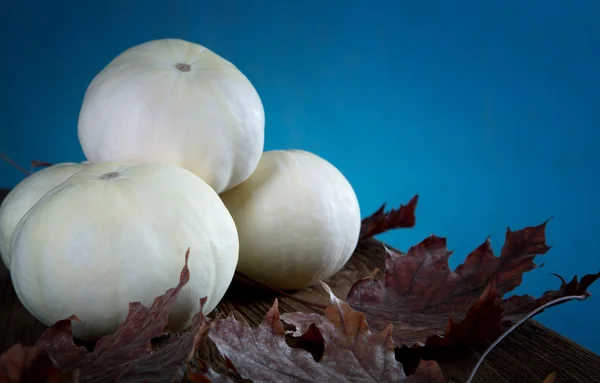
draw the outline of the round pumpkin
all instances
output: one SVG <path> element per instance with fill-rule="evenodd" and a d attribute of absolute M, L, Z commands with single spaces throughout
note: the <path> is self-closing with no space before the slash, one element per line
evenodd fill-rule
<path fill-rule="evenodd" d="M 239 242 L 234 221 L 219 197 L 209 185 L 189 171 L 172 164 L 144 164 L 107 163 L 89 166 L 73 175 L 44 195 L 21 219 L 12 236 L 10 270 L 15 290 L 21 302 L 39 320 L 48 326 L 76 314 L 81 322 L 73 322 L 73 335 L 80 339 L 91 340 L 113 333 L 126 317 L 129 303 L 138 301 L 147 306 L 158 296 L 177 285 L 187 249 L 191 249 L 189 259 L 190 281 L 182 288 L 170 317 L 167 330 L 176 331 L 183 329 L 200 309 L 200 298 L 208 297 L 202 312 L 208 315 L 222 298 L 233 277 L 238 257 Z"/>
<path fill-rule="evenodd" d="M 78 136 L 85 156 L 92 163 L 119 161 L 138 163 L 160 162 L 176 164 L 189 170 L 202 178 L 218 193 L 228 190 L 247 179 L 255 169 L 263 150 L 265 117 L 261 100 L 255 88 L 245 75 L 230 62 L 203 46 L 180 39 L 162 39 L 147 42 L 128 49 L 112 60 L 92 81 L 85 94 L 78 121 Z"/>
<path fill-rule="evenodd" d="M 282 289 L 301 289 L 331 276 L 342 268 L 352 254 L 357 244 L 361 223 L 360 210 L 356 195 L 351 185 L 340 171 L 321 157 L 305 151 L 295 150 L 276 150 L 264 152 L 257 169 L 249 179 L 235 188 L 220 196 L 232 215 L 239 233 L 240 251 L 238 266 L 239 271 L 266 284 Z"/>

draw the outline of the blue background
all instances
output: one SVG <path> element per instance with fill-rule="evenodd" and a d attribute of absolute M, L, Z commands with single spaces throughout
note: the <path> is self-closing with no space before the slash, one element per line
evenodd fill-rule
<path fill-rule="evenodd" d="M 558 279 L 548 274 L 555 272 L 568 278 L 600 270 L 598 249 L 599 207 L 600 46 L 599 1 L 373 1 L 182 1 L 2 1 L 0 31 L 3 45 L 0 76 L 0 150 L 25 166 L 33 159 L 55 162 L 84 160 L 75 131 L 81 100 L 90 81 L 113 57 L 131 46 L 156 38 L 177 37 L 201 43 L 237 65 L 255 85 L 264 103 L 266 115 L 266 148 L 302 148 L 323 156 L 342 170 L 355 187 L 365 216 L 385 201 L 395 205 L 406 202 L 416 193 L 420 194 L 416 228 L 385 234 L 380 238 L 404 250 L 432 233 L 448 238 L 449 248 L 456 250 L 450 264 L 457 265 L 490 234 L 495 251 L 502 247 L 506 225 L 516 229 L 540 223 L 554 215 L 547 231 L 550 249 L 543 268 L 528 273 L 517 292 L 537 295 L 558 287 Z M 598 295 L 583 303 L 572 301 L 538 316 L 539 321 L 600 354 L 600 336 L 595 326 L 600 314 Z M 0 186 L 14 186 L 23 176 L 8 165 L 0 164 Z M 590 292 L 600 295 L 600 283 L 592 287 Z"/>

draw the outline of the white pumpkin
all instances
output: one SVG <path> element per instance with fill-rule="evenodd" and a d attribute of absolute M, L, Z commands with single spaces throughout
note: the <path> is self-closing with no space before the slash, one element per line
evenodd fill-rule
<path fill-rule="evenodd" d="M 168 330 L 177 331 L 183 328 L 199 309 L 199 298 L 208 297 L 202 312 L 209 313 L 222 298 L 233 277 L 238 257 L 239 242 L 234 221 L 214 190 L 201 179 L 185 169 L 169 164 L 143 164 L 107 163 L 90 166 L 67 179 L 38 201 L 19 222 L 12 237 L 10 270 L 15 290 L 21 302 L 42 323 L 49 325 L 74 314 L 82 321 L 73 323 L 74 337 L 90 341 L 113 332 L 126 317 L 129 302 L 139 301 L 149 307 L 155 298 L 177 285 L 184 262 L 186 250 L 190 248 L 189 262 L 190 280 L 182 290 L 170 317 Z"/>
<path fill-rule="evenodd" d="M 342 268 L 352 254 L 357 244 L 361 223 L 359 204 L 353 188 L 340 171 L 327 161 L 309 152 L 297 150 L 277 150 L 264 152 L 257 169 L 249 179 L 235 188 L 220 196 L 232 215 L 237 226 L 240 242 L 239 271 L 259 281 L 281 289 L 300 289 L 331 276 Z"/>
<path fill-rule="evenodd" d="M 201 45 L 178 39 L 162 39 L 144 43 L 126 50 L 109 63 L 93 80 L 86 91 L 79 117 L 78 128 L 79 139 L 85 156 L 93 163 L 119 161 L 138 163 L 161 162 L 178 164 L 198 175 L 219 193 L 229 189 L 247 179 L 255 169 L 263 151 L 265 118 L 262 103 L 257 92 L 246 76 L 231 63 Z"/>
<path fill-rule="evenodd" d="M 72 175 L 88 166 L 84 163 L 62 163 L 50 167 L 44 168 L 28 176 L 12 189 L 5 198 L 0 206 L 0 253 L 3 262 L 8 268 L 10 261 L 10 241 L 14 230 L 20 220 L 30 208 L 52 189 Z"/>

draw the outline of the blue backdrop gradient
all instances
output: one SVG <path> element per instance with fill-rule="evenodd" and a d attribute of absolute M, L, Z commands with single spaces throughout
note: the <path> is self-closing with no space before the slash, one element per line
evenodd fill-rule
<path fill-rule="evenodd" d="M 558 273 L 567 278 L 600 270 L 598 247 L 600 176 L 600 96 L 600 46 L 599 1 L 584 1 L 372 1 L 195 1 L 191 0 L 153 1 L 130 0 L 42 1 L 2 1 L 0 16 L 2 43 L 0 109 L 0 150 L 25 166 L 33 159 L 55 162 L 84 160 L 75 129 L 82 98 L 91 79 L 114 57 L 127 48 L 152 39 L 176 37 L 200 43 L 236 64 L 256 86 L 264 104 L 266 116 L 266 149 L 300 148 L 319 154 L 337 166 L 355 187 L 365 216 L 385 201 L 397 206 L 420 194 L 416 228 L 384 234 L 379 238 L 404 250 L 433 233 L 448 238 L 449 247 L 455 251 L 450 263 L 453 268 L 490 235 L 495 251 L 502 246 L 507 225 L 514 229 L 540 223 L 554 215 L 547 231 L 551 251 L 539 259 L 547 262 L 543 268 L 528 273 L 517 293 L 539 294 L 560 284 L 550 273 Z M 539 321 L 600 354 L 600 338 L 595 326 L 600 314 L 600 283 L 590 289 L 595 295 L 586 302 L 570 302 L 538 316 Z M 23 177 L 12 167 L 0 164 L 0 186 L 12 187 Z"/>

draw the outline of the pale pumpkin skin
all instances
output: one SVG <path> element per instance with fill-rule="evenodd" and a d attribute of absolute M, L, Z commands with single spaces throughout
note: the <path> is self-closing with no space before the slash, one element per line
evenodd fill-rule
<path fill-rule="evenodd" d="M 179 39 L 162 39 L 147 42 L 126 50 L 109 63 L 93 80 L 86 91 L 78 120 L 78 137 L 86 158 L 93 163 L 120 161 L 136 163 L 161 162 L 177 164 L 197 174 L 219 194 L 246 180 L 255 170 L 263 150 L 265 121 L 263 105 L 257 91 L 245 75 L 230 62 L 203 46 Z"/>
<path fill-rule="evenodd" d="M 244 183 L 220 196 L 236 222 L 240 242 L 239 271 L 257 280 L 280 289 L 301 289 L 331 276 L 342 268 L 349 259 L 357 245 L 361 224 L 360 209 L 356 195 L 351 185 L 338 169 L 324 159 L 306 151 L 294 150 L 273 150 L 264 153 L 254 174 Z"/>
<path fill-rule="evenodd" d="M 61 163 L 50 167 L 44 168 L 28 176 L 13 188 L 5 198 L 0 206 L 0 254 L 3 262 L 9 269 L 10 259 L 10 241 L 14 230 L 20 220 L 30 208 L 52 189 L 72 175 L 86 167 L 87 163 Z"/>
<path fill-rule="evenodd" d="M 239 243 L 234 221 L 214 190 L 201 179 L 185 169 L 169 164 L 143 164 L 108 163 L 90 166 L 70 177 L 37 202 L 19 223 L 12 237 L 10 270 L 16 293 L 22 303 L 38 320 L 49 326 L 74 314 L 82 321 L 72 323 L 74 336 L 80 339 L 91 340 L 113 333 L 126 317 L 129 303 L 138 301 L 149 307 L 155 298 L 177 285 L 184 264 L 186 249 L 191 248 L 188 263 L 191 278 L 181 291 L 170 317 L 167 330 L 176 331 L 183 329 L 200 309 L 200 298 L 208 297 L 202 312 L 208 314 L 221 300 L 233 277 L 238 258 Z"/>

